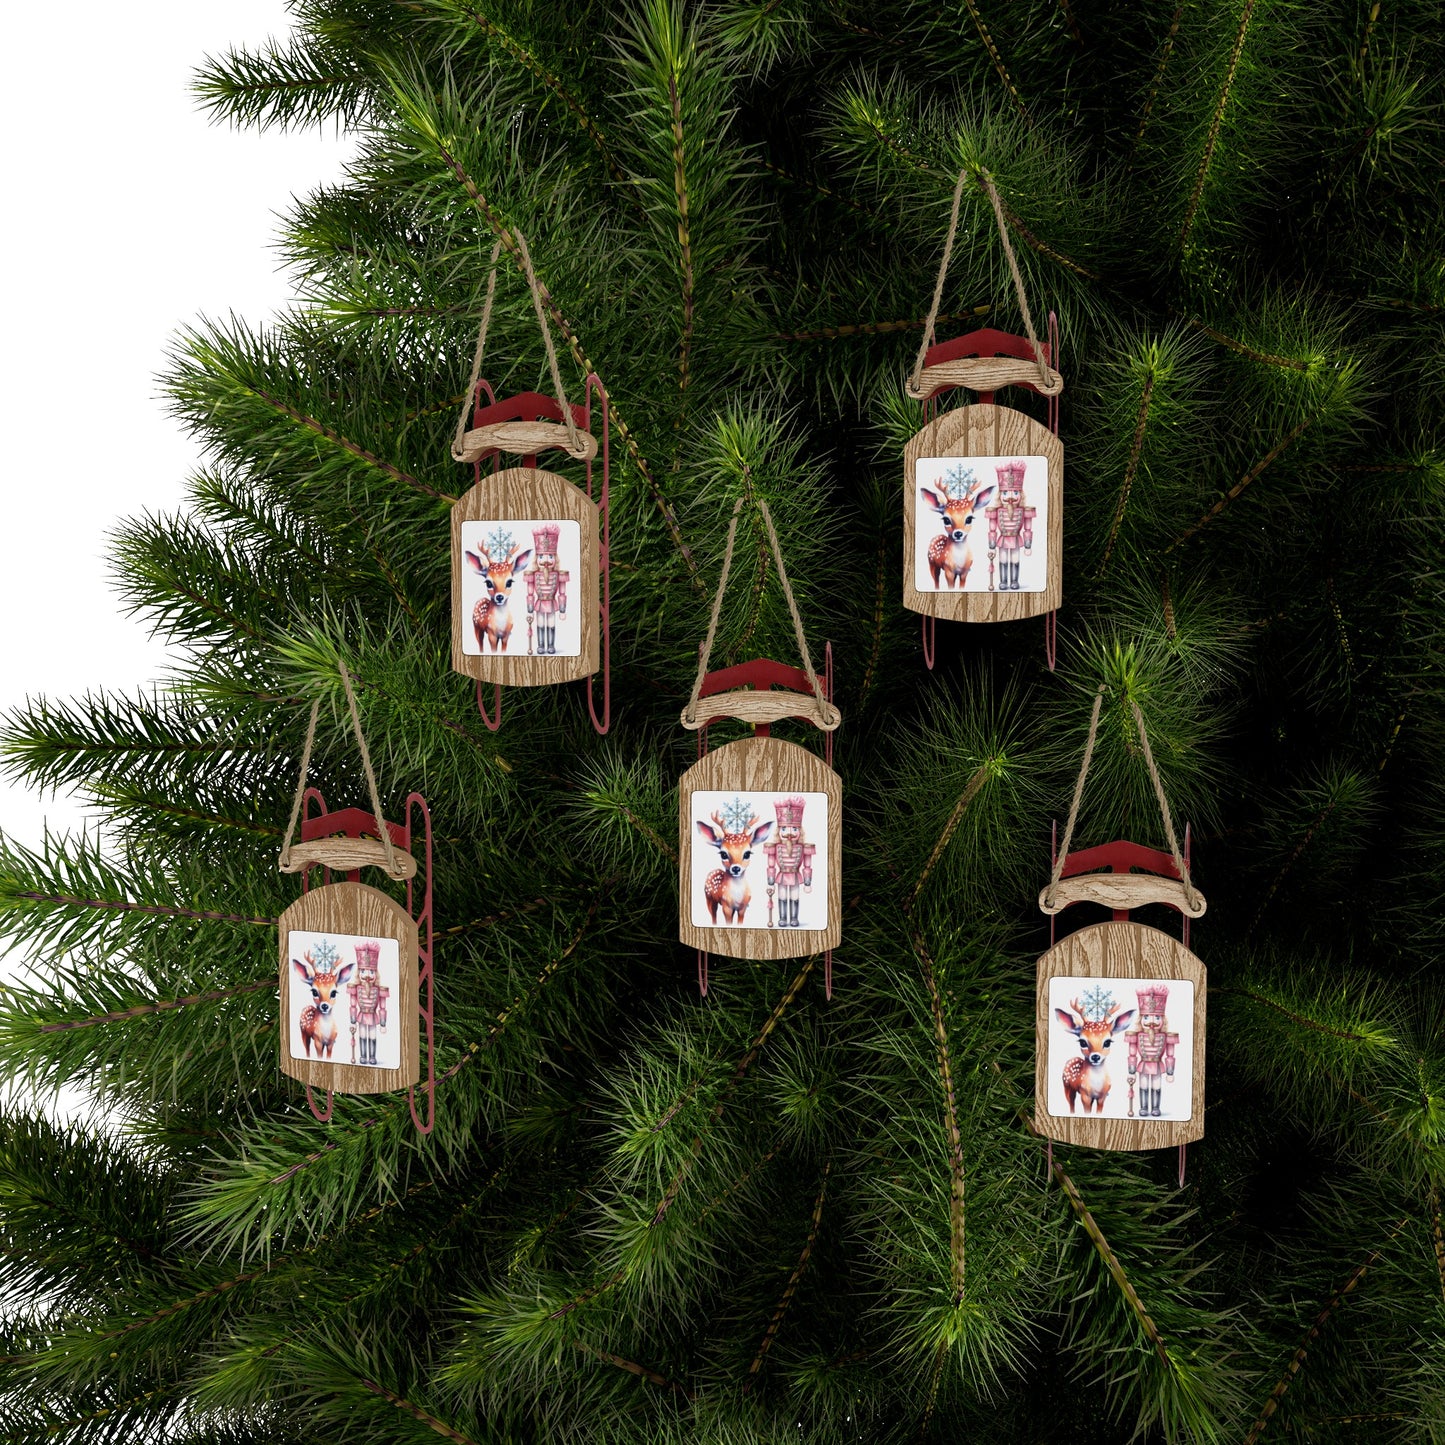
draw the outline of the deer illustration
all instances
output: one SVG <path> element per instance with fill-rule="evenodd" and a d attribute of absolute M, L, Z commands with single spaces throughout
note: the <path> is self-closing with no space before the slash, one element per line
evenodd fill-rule
<path fill-rule="evenodd" d="M 746 880 L 746 873 L 753 849 L 769 836 L 774 826 L 772 820 L 759 824 L 753 807 L 735 798 L 725 809 L 711 813 L 714 826 L 702 821 L 697 822 L 697 829 L 704 842 L 717 848 L 723 865 L 709 873 L 705 883 L 705 897 L 713 925 L 717 924 L 719 908 L 728 923 L 743 924 L 751 896 L 751 890 Z"/>
<path fill-rule="evenodd" d="M 330 1059 L 339 1030 L 336 998 L 352 973 L 354 965 L 349 963 L 337 967 L 338 953 L 327 947 L 319 964 L 310 951 L 303 952 L 304 961 L 292 958 L 293 967 L 310 989 L 313 1002 L 305 1007 L 300 1015 L 299 1024 L 305 1056 L 309 1058 L 314 1047 L 317 1059 Z"/>
<path fill-rule="evenodd" d="M 1119 1014 L 1120 1006 L 1106 990 L 1098 985 L 1080 1000 L 1075 998 L 1068 1009 L 1055 1008 L 1056 1017 L 1079 1041 L 1081 1055 L 1068 1061 L 1063 1068 L 1063 1085 L 1071 1114 L 1075 1112 L 1076 1101 L 1082 1095 L 1086 1115 L 1092 1103 L 1095 1113 L 1102 1113 L 1111 1085 L 1107 1070 L 1108 1052 L 1115 1038 L 1126 1031 L 1135 1013 L 1133 1009 Z"/>
<path fill-rule="evenodd" d="M 508 597 L 516 578 L 524 572 L 532 556 L 532 549 L 520 550 L 508 529 L 497 527 L 489 534 L 485 546 L 479 545 L 476 551 L 465 550 L 468 566 L 484 578 L 485 594 L 475 604 L 472 620 L 479 651 L 485 651 L 485 642 L 490 641 L 492 653 L 506 652 L 513 625 L 513 618 L 508 605 Z"/>
<path fill-rule="evenodd" d="M 935 488 L 919 487 L 923 500 L 944 521 L 945 531 L 930 541 L 927 555 L 934 588 L 940 587 L 940 575 L 945 578 L 948 587 L 964 588 L 973 561 L 971 528 L 975 518 L 990 502 L 996 486 L 977 481 L 971 468 L 955 467 Z"/>

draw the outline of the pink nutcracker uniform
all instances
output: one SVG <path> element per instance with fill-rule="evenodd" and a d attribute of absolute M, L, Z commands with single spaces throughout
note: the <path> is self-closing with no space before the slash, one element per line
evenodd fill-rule
<path fill-rule="evenodd" d="M 1139 1008 L 1137 1021 L 1128 1034 L 1128 1068 L 1131 1102 L 1136 1078 L 1138 1087 L 1138 1117 L 1161 1117 L 1161 1095 L 1164 1081 L 1173 1079 L 1179 1034 L 1168 1030 L 1166 1011 L 1168 988 L 1161 984 L 1136 991 Z"/>
<path fill-rule="evenodd" d="M 535 650 L 539 655 L 556 653 L 556 625 L 558 618 L 565 618 L 567 607 L 567 586 L 571 572 L 559 568 L 558 561 L 558 541 L 560 530 L 557 524 L 546 524 L 533 529 L 535 560 L 527 574 L 527 612 L 530 624 L 535 616 L 536 638 Z"/>
<path fill-rule="evenodd" d="M 799 927 L 799 888 L 810 893 L 813 879 L 812 861 L 817 847 L 805 841 L 802 827 L 805 799 L 797 796 L 774 802 L 778 828 L 776 840 L 766 844 L 767 880 L 770 902 L 775 889 L 777 897 L 777 927 Z"/>
<path fill-rule="evenodd" d="M 997 500 L 987 508 L 989 552 L 998 554 L 998 591 L 1020 590 L 1020 554 L 1029 555 L 1033 544 L 1033 526 L 1037 508 L 1024 505 L 1023 488 L 1026 466 L 1023 461 L 1011 461 L 996 468 L 999 489 Z"/>
<path fill-rule="evenodd" d="M 380 985 L 378 964 L 379 944 L 368 942 L 356 945 L 357 981 L 348 985 L 353 1063 L 377 1065 L 377 1031 L 385 1032 L 387 1024 L 387 1006 L 390 990 Z"/>

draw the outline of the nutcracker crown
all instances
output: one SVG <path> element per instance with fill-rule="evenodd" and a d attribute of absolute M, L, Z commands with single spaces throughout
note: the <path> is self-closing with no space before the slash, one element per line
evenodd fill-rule
<path fill-rule="evenodd" d="M 775 801 L 774 805 L 778 828 L 801 828 L 806 800 L 796 796 Z"/>
<path fill-rule="evenodd" d="M 356 959 L 359 969 L 363 971 L 377 971 L 380 945 L 376 942 L 364 942 L 355 946 Z"/>
<path fill-rule="evenodd" d="M 557 554 L 560 529 L 558 525 L 549 523 L 533 529 L 534 546 L 538 554 L 555 556 Z"/>
<path fill-rule="evenodd" d="M 998 482 L 1001 492 L 1022 492 L 1026 471 L 1026 463 L 1018 461 L 1011 461 L 996 468 Z"/>
<path fill-rule="evenodd" d="M 1152 987 L 1135 991 L 1141 1016 L 1163 1016 L 1166 1011 L 1168 988 L 1163 985 L 1157 985 Z"/>

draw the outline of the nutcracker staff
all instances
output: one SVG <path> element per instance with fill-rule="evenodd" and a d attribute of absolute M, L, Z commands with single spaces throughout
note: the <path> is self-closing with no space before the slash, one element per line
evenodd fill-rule
<path fill-rule="evenodd" d="M 567 586 L 571 573 L 558 567 L 558 551 L 559 525 L 549 523 L 533 529 L 535 559 L 527 574 L 527 614 L 530 621 L 535 613 L 536 627 L 536 652 L 540 655 L 556 654 L 556 622 L 559 617 L 565 618 L 567 607 Z"/>
<path fill-rule="evenodd" d="M 357 981 L 348 985 L 353 1062 L 365 1065 L 377 1065 L 377 1031 L 385 1032 L 387 1025 L 387 1003 L 390 990 L 380 985 L 378 965 L 379 945 L 376 941 L 357 944 L 355 951 L 358 973 Z M 358 1041 L 360 1057 L 356 1057 Z"/>
<path fill-rule="evenodd" d="M 1161 1090 L 1165 1079 L 1173 1081 L 1179 1034 L 1169 1031 L 1165 1012 L 1169 989 L 1162 984 L 1136 990 L 1139 1009 L 1137 1021 L 1128 1034 L 1128 1073 L 1131 1098 L 1136 1076 L 1138 1081 L 1139 1117 L 1161 1117 Z"/>
<path fill-rule="evenodd" d="M 805 842 L 802 827 L 805 799 L 797 796 L 774 802 L 778 836 L 765 846 L 767 861 L 767 884 L 770 891 L 776 886 L 778 899 L 778 927 L 799 927 L 799 886 L 805 892 L 812 892 L 812 861 L 816 850 L 815 845 Z"/>
<path fill-rule="evenodd" d="M 998 551 L 998 591 L 1020 590 L 1020 549 L 1025 557 L 1031 554 L 1036 508 L 1023 505 L 1023 486 L 1027 464 L 1021 461 L 1011 461 L 996 469 L 999 491 L 997 500 L 986 509 L 988 520 L 988 547 L 991 554 Z"/>

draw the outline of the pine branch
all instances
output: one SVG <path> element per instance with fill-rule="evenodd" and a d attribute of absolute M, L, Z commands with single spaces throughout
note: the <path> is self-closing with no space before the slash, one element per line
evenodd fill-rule
<path fill-rule="evenodd" d="M 1254 1445 L 1264 1433 L 1293 1381 L 1304 1365 L 1310 1350 L 1337 1309 L 1358 1286 L 1372 1267 L 1384 1256 L 1384 1245 L 1369 1254 L 1324 1305 L 1301 1341 L 1283 1375 L 1275 1385 L 1245 1439 L 1245 1445 Z M 1385 1242 L 1390 1243 L 1410 1222 L 1407 1218 L 1400 1220 Z"/>
<path fill-rule="evenodd" d="M 558 76 L 550 70 L 519 40 L 502 26 L 472 5 L 454 5 L 448 2 L 444 8 L 453 9 L 472 23 L 485 36 L 496 43 L 526 70 L 542 83 L 543 87 L 560 101 L 565 111 L 570 115 L 599 153 L 612 179 L 625 186 L 630 180 L 616 158 L 605 137 L 578 97 L 569 91 Z"/>
<path fill-rule="evenodd" d="M 1032 126 L 1033 120 L 1009 74 L 1001 55 L 979 11 L 976 0 L 966 0 L 967 7 L 976 29 L 993 66 L 1025 124 Z"/>
<path fill-rule="evenodd" d="M 1191 527 L 1177 537 L 1165 550 L 1166 554 L 1192 539 L 1207 525 L 1222 513 L 1229 504 L 1235 500 L 1274 462 L 1300 438 L 1317 418 L 1314 414 L 1304 418 L 1272 447 Z"/>
<path fill-rule="evenodd" d="M 659 1387 L 675 1392 L 690 1402 L 696 1399 L 695 1392 L 657 1372 L 625 1358 L 602 1350 L 581 1340 L 574 1342 L 577 1348 L 602 1361 Z"/>
<path fill-rule="evenodd" d="M 479 1445 L 472 1438 L 456 1430 L 442 1420 L 411 1401 L 388 1390 L 376 1382 L 363 1377 L 359 1383 L 373 1394 L 395 1406 L 400 1411 L 426 1425 L 432 1430 L 458 1445 Z"/>
<path fill-rule="evenodd" d="M 1215 153 L 1225 112 L 1229 102 L 1239 64 L 1258 0 L 1244 0 L 1238 26 L 1213 115 L 1206 135 L 1197 175 L 1188 201 L 1179 239 L 1180 249 L 1187 252 L 1195 222 Z"/>
<path fill-rule="evenodd" d="M 682 279 L 683 326 L 679 347 L 679 392 L 686 392 L 690 381 L 690 363 L 695 310 L 694 282 L 691 238 L 689 230 L 688 203 L 682 111 L 678 91 L 678 78 L 675 70 L 668 78 L 669 99 L 671 106 L 674 171 L 674 188 L 678 211 L 677 231 Z"/>
<path fill-rule="evenodd" d="M 823 1175 L 811 1214 L 808 1234 L 801 1253 L 770 1319 L 748 1372 L 749 1378 L 743 1387 L 745 1393 L 749 1391 L 768 1354 L 787 1315 L 799 1283 L 806 1269 L 818 1236 L 831 1168 L 831 1159 L 824 1164 Z"/>
<path fill-rule="evenodd" d="M 934 964 L 921 935 L 914 929 L 913 934 L 914 947 L 923 966 L 924 979 L 928 990 L 937 1055 L 937 1063 L 944 1099 L 949 1145 L 950 1185 L 949 1204 L 953 1304 L 961 1304 L 966 1295 L 966 1243 L 965 1180 L 961 1137 L 946 1022 Z M 925 1419 L 930 1418 L 938 1377 L 935 1372 L 934 1385 L 930 1392 L 930 1407 Z"/>
<path fill-rule="evenodd" d="M 1141 395 L 1136 423 L 1128 460 L 1103 555 L 1096 577 L 1102 578 L 1107 571 L 1128 503 L 1143 444 L 1155 380 L 1152 372 L 1147 378 Z"/>
<path fill-rule="evenodd" d="M 977 767 L 967 783 L 936 842 L 915 885 L 904 912 L 909 912 L 916 904 L 938 860 L 948 845 L 962 820 L 965 811 L 993 773 L 988 762 Z M 932 981 L 931 964 L 929 968 L 930 989 L 934 987 Z"/>
<path fill-rule="evenodd" d="M 66 1020 L 40 1025 L 37 1032 L 46 1033 L 82 1028 L 181 1008 L 199 1003 L 216 1001 L 251 992 L 275 988 L 276 984 L 274 978 L 268 977 L 226 989 L 199 993 L 170 1000 L 164 1000 L 77 1019 Z"/>
<path fill-rule="evenodd" d="M 1051 1161 L 1051 1172 L 1063 1189 L 1070 1205 L 1120 1294 L 1127 1304 L 1148 1344 L 1166 1370 L 1173 1371 L 1175 1367 L 1159 1329 L 1076 1186 L 1058 1161 Z"/>

